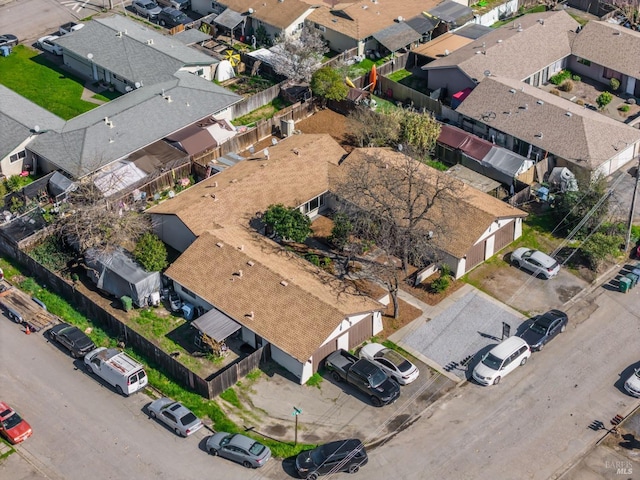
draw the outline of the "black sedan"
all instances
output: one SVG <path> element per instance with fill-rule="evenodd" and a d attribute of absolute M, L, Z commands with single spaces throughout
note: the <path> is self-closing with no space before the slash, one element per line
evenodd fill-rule
<path fill-rule="evenodd" d="M 188 24 L 193 22 L 193 20 L 181 11 L 170 7 L 165 7 L 158 15 L 158 23 L 163 26 L 170 28 L 180 25 Z"/>
<path fill-rule="evenodd" d="M 528 343 L 531 349 L 539 351 L 543 349 L 545 344 L 547 343 L 558 334 L 565 331 L 568 322 L 568 318 L 567 314 L 559 310 L 553 309 L 535 318 L 528 328 L 519 335 L 522 338 Z"/>
<path fill-rule="evenodd" d="M 0 34 L 0 46 L 4 46 L 13 47 L 17 45 L 18 43 L 18 39 L 15 35 L 9 34 Z"/>
<path fill-rule="evenodd" d="M 81 358 L 96 347 L 93 341 L 82 331 L 78 328 L 65 323 L 61 323 L 49 329 L 49 334 L 50 338 L 66 348 L 74 358 Z"/>

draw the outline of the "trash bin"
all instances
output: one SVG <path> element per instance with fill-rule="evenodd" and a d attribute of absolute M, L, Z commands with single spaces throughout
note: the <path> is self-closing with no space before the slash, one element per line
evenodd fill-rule
<path fill-rule="evenodd" d="M 632 273 L 638 276 L 639 278 L 640 276 L 640 268 L 634 268 L 631 273 Z"/>
<path fill-rule="evenodd" d="M 620 292 L 625 293 L 627 293 L 630 288 L 631 284 L 631 280 L 629 278 L 625 277 L 621 277 L 619 280 L 619 288 Z"/>
<path fill-rule="evenodd" d="M 638 280 L 639 276 L 633 273 L 627 273 L 625 276 L 630 280 L 631 284 L 630 283 L 630 288 L 634 288 L 638 282 Z"/>
<path fill-rule="evenodd" d="M 0 48 L 0 52 L 1 56 L 6 57 L 7 57 L 10 55 L 11 51 L 11 47 L 7 46 L 1 46 Z"/>

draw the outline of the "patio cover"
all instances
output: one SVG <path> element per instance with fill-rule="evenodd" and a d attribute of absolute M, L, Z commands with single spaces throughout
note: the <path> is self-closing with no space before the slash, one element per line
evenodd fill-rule
<path fill-rule="evenodd" d="M 486 34 L 495 30 L 490 27 L 485 26 L 478 24 L 469 24 L 459 29 L 455 30 L 455 35 L 461 36 L 472 40 L 476 40 Z"/>
<path fill-rule="evenodd" d="M 241 325 L 229 318 L 218 310 L 213 308 L 197 319 L 192 322 L 193 326 L 217 342 L 221 342 L 237 331 L 241 329 Z"/>
<path fill-rule="evenodd" d="M 240 13 L 227 8 L 219 15 L 214 19 L 213 18 L 213 23 L 232 30 L 238 25 L 244 21 L 244 16 Z"/>
<path fill-rule="evenodd" d="M 513 185 L 514 179 L 520 174 L 526 171 L 533 165 L 533 161 L 501 147 L 493 146 L 489 152 L 481 159 L 473 158 L 468 155 L 463 153 L 462 158 L 462 164 L 466 167 L 479 173 L 509 186 Z"/>
<path fill-rule="evenodd" d="M 56 171 L 54 172 L 49 181 L 49 190 L 53 197 L 57 197 L 75 190 L 77 186 L 74 182 L 62 174 Z"/>
<path fill-rule="evenodd" d="M 378 32 L 373 34 L 374 39 L 376 40 L 391 52 L 394 52 L 405 47 L 413 42 L 419 41 L 422 37 L 422 33 L 419 33 L 404 22 L 396 23 Z"/>
<path fill-rule="evenodd" d="M 461 164 L 456 164 L 446 171 L 446 173 L 455 177 L 476 189 L 486 193 L 493 191 L 500 187 L 501 183 L 466 167 Z"/>
<path fill-rule="evenodd" d="M 438 20 L 429 18 L 422 14 L 421 14 L 406 21 L 406 24 L 416 31 L 422 35 L 429 33 L 437 26 Z"/>
<path fill-rule="evenodd" d="M 474 135 L 465 131 L 449 125 L 442 125 L 440 134 L 437 141 L 442 144 L 461 151 L 470 157 L 479 161 L 483 159 L 489 152 L 493 148 L 493 144 Z"/>
<path fill-rule="evenodd" d="M 464 5 L 455 2 L 451 0 L 446 0 L 428 12 L 428 13 L 441 20 L 454 26 L 461 26 L 463 25 L 473 18 L 473 13 L 472 9 Z"/>

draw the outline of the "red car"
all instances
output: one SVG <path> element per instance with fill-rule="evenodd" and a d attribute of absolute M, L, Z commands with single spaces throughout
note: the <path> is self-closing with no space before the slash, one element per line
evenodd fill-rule
<path fill-rule="evenodd" d="M 10 443 L 15 444 L 20 443 L 32 435 L 32 430 L 29 424 L 25 420 L 21 418 L 19 414 L 5 403 L 0 401 L 0 432 Z"/>

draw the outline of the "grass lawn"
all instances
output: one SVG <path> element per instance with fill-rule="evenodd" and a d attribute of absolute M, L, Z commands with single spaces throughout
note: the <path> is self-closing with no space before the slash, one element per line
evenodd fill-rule
<path fill-rule="evenodd" d="M 521 16 L 530 13 L 539 13 L 547 11 L 545 5 L 539 5 L 529 10 L 525 11 L 521 9 L 518 10 L 518 14 L 507 19 L 499 21 L 491 25 L 491 28 L 497 28 L 512 21 Z"/>
<path fill-rule="evenodd" d="M 12 54 L 8 57 L 0 57 L 0 83 L 36 104 L 66 120 L 73 118 L 98 106 L 92 103 L 81 100 L 83 88 L 83 80 L 66 72 L 49 60 L 44 54 L 23 45 L 18 45 L 12 50 Z"/>
<path fill-rule="evenodd" d="M 272 118 L 278 111 L 286 107 L 287 105 L 285 101 L 278 97 L 268 104 L 261 107 L 241 117 L 234 119 L 233 123 L 238 126 L 239 125 L 252 126 L 259 120 Z"/>

